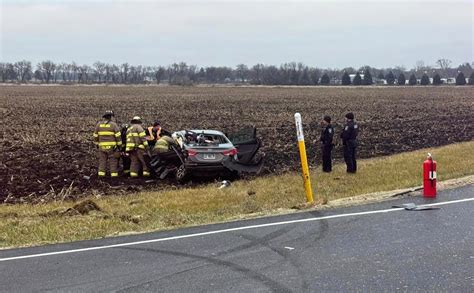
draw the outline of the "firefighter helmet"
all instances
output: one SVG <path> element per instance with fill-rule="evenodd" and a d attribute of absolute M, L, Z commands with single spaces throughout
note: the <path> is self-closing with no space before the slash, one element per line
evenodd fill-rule
<path fill-rule="evenodd" d="M 131 121 L 131 123 L 137 123 L 141 124 L 142 123 L 141 121 L 141 117 L 137 116 L 134 116 Z"/>
<path fill-rule="evenodd" d="M 103 118 L 109 117 L 113 117 L 114 116 L 114 112 L 111 110 L 106 110 L 104 113 Z"/>

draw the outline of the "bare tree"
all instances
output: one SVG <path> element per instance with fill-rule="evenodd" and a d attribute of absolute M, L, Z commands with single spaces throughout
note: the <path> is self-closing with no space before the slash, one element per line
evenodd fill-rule
<path fill-rule="evenodd" d="M 440 69 L 444 70 L 449 69 L 451 64 L 452 64 L 452 61 L 448 59 L 443 58 L 438 60 L 437 59 L 436 63 Z"/>
<path fill-rule="evenodd" d="M 53 74 L 56 69 L 56 64 L 53 62 L 49 60 L 45 60 L 47 61 L 43 61 L 40 63 L 38 63 L 37 68 L 40 72 L 42 72 L 46 81 L 46 83 L 49 83 Z"/>
<path fill-rule="evenodd" d="M 319 79 L 321 75 L 321 70 L 317 68 L 310 68 L 309 73 L 311 80 L 311 84 L 313 85 L 317 85 L 319 81 Z"/>
<path fill-rule="evenodd" d="M 7 77 L 7 63 L 1 62 L 0 63 L 0 75 L 2 79 L 3 84 L 6 81 Z"/>
<path fill-rule="evenodd" d="M 111 70 L 112 82 L 116 84 L 117 83 L 119 82 L 120 70 L 120 68 L 116 65 L 112 65 L 110 69 Z"/>
<path fill-rule="evenodd" d="M 10 79 L 14 79 L 15 77 L 13 64 L 9 63 L 0 62 L 0 76 L 3 83 Z"/>
<path fill-rule="evenodd" d="M 42 71 L 38 69 L 36 70 L 35 70 L 34 74 L 33 74 L 36 81 L 40 81 L 42 84 L 44 81 L 44 75 Z"/>
<path fill-rule="evenodd" d="M 91 67 L 87 65 L 82 65 L 84 66 L 78 66 L 77 68 L 79 72 L 78 78 L 78 82 L 81 83 L 88 83 L 90 82 L 90 78 L 92 71 Z"/>
<path fill-rule="evenodd" d="M 108 64 L 106 64 L 104 68 L 104 75 L 105 73 L 104 80 L 107 85 L 108 84 L 112 75 L 112 65 Z"/>
<path fill-rule="evenodd" d="M 63 62 L 58 65 L 58 72 L 60 72 L 61 78 L 63 83 L 69 81 L 70 81 L 71 76 L 71 64 L 65 63 L 67 62 Z"/>
<path fill-rule="evenodd" d="M 264 65 L 262 64 L 257 64 L 252 67 L 251 72 L 252 79 L 252 83 L 257 84 L 262 84 L 263 75 Z"/>
<path fill-rule="evenodd" d="M 57 83 L 59 75 L 60 77 L 63 71 L 63 63 L 59 63 L 57 64 L 56 65 L 56 70 L 54 72 L 54 77 L 53 75 L 54 81 L 54 83 Z"/>
<path fill-rule="evenodd" d="M 243 64 L 238 64 L 236 68 L 236 72 L 237 76 L 240 80 L 240 82 L 244 82 L 248 79 L 248 75 L 249 71 L 247 65 Z"/>
<path fill-rule="evenodd" d="M 19 82 L 26 82 L 27 76 L 32 74 L 32 66 L 30 61 L 22 60 L 23 61 L 15 62 L 14 67 Z"/>
<path fill-rule="evenodd" d="M 128 78 L 130 66 L 128 63 L 124 63 L 120 65 L 120 72 L 119 70 L 121 81 L 122 83 L 126 83 L 128 82 Z"/>
<path fill-rule="evenodd" d="M 425 67 L 425 64 L 423 60 L 418 60 L 417 62 L 416 60 L 415 69 L 417 71 L 423 71 Z"/>
<path fill-rule="evenodd" d="M 102 76 L 104 75 L 106 68 L 104 67 L 106 67 L 105 63 L 103 63 L 99 61 L 98 61 L 93 64 L 94 70 L 95 73 L 98 79 L 98 83 L 101 83 L 102 81 Z"/>
<path fill-rule="evenodd" d="M 72 76 L 72 80 L 74 83 L 77 79 L 78 81 L 79 82 L 78 74 L 77 74 L 79 70 L 79 67 L 76 62 L 73 61 L 71 64 Z"/>
<path fill-rule="evenodd" d="M 160 66 L 156 67 L 154 67 L 154 75 L 157 84 L 160 84 L 161 81 L 165 75 L 166 71 L 166 69 L 164 67 Z"/>
<path fill-rule="evenodd" d="M 443 76 L 446 77 L 448 76 L 448 72 L 452 63 L 452 61 L 448 59 L 444 58 L 442 58 L 438 60 L 437 59 L 436 63 L 438 67 L 439 67 L 441 71 Z"/>

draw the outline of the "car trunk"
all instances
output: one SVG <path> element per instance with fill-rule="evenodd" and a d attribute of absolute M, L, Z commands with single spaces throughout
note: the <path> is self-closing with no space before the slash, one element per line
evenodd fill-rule
<path fill-rule="evenodd" d="M 223 149 L 219 147 L 205 146 L 193 146 L 189 148 L 193 150 L 194 150 L 198 153 L 190 158 L 194 161 L 198 161 L 204 163 L 217 163 L 221 162 L 224 158 Z"/>

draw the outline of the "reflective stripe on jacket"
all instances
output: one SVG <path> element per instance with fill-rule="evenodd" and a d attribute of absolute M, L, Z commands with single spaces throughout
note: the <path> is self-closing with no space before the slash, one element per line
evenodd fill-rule
<path fill-rule="evenodd" d="M 112 149 L 116 146 L 120 146 L 122 145 L 120 129 L 116 123 L 107 119 L 106 121 L 99 122 L 96 126 L 93 134 L 94 142 L 101 149 L 105 150 Z"/>
<path fill-rule="evenodd" d="M 166 152 L 170 150 L 170 146 L 173 145 L 177 145 L 177 142 L 172 138 L 168 136 L 162 136 L 156 143 L 153 150 L 159 153 Z"/>
<path fill-rule="evenodd" d="M 144 130 L 140 124 L 133 124 L 127 129 L 126 138 L 126 151 L 131 151 L 137 149 L 145 149 L 148 145 L 148 143 L 146 139 L 146 135 Z"/>

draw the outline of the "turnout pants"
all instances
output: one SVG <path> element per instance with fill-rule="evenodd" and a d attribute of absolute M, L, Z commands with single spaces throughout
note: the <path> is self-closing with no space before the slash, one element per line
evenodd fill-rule
<path fill-rule="evenodd" d="M 145 151 L 140 149 L 136 150 L 134 150 L 129 152 L 131 162 L 130 167 L 130 176 L 133 177 L 137 177 L 141 169 L 143 170 L 143 176 L 148 176 L 150 175 L 144 155 Z"/>
<path fill-rule="evenodd" d="M 123 155 L 122 158 L 123 171 L 124 175 L 129 175 L 130 173 L 131 160 L 130 159 L 128 156 Z"/>
<path fill-rule="evenodd" d="M 322 166 L 323 168 L 323 172 L 331 172 L 332 170 L 332 154 L 331 156 L 332 149 L 332 145 L 323 145 L 321 149 L 322 149 L 322 158 L 323 162 Z"/>
<path fill-rule="evenodd" d="M 347 172 L 350 173 L 356 173 L 357 169 L 356 156 L 356 147 L 355 142 L 347 142 L 343 147 L 344 154 L 344 158 L 347 168 Z"/>
<path fill-rule="evenodd" d="M 98 154 L 99 160 L 98 177 L 102 177 L 106 176 L 107 167 L 107 163 L 109 165 L 109 169 L 111 177 L 117 177 L 118 175 L 118 160 L 116 156 L 115 151 L 111 150 L 99 150 Z"/>

